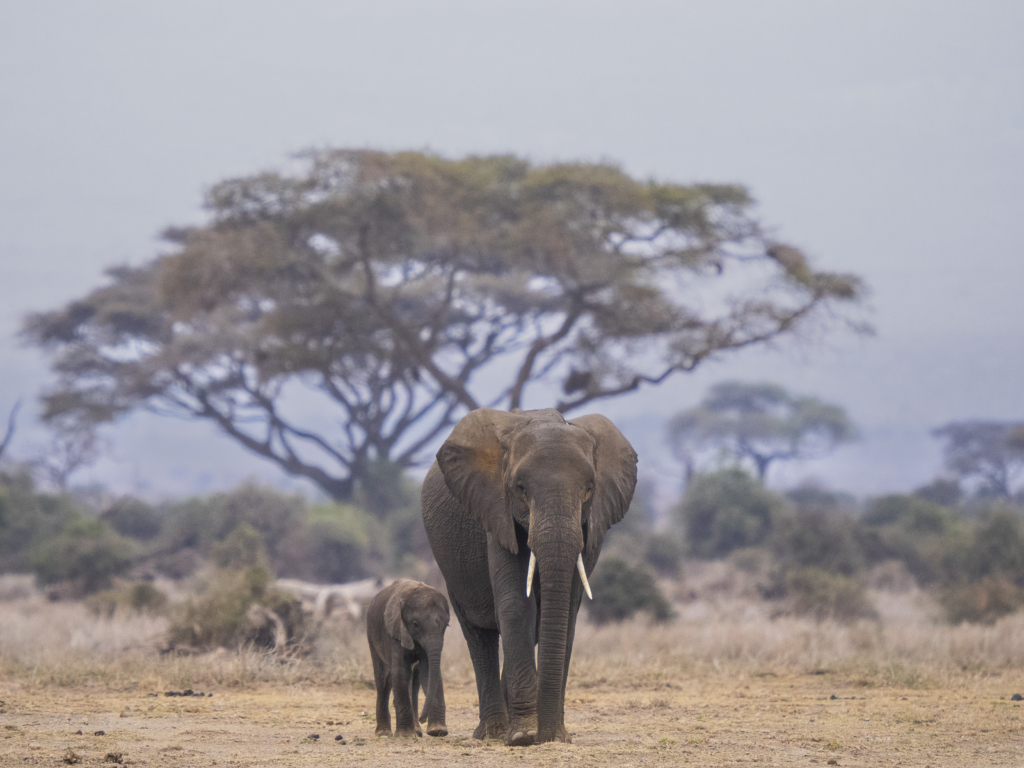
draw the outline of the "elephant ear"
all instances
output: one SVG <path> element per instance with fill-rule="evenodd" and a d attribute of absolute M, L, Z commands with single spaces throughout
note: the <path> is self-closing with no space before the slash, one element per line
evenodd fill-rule
<path fill-rule="evenodd" d="M 637 481 L 637 455 L 631 445 L 611 421 L 602 415 L 592 414 L 573 419 L 569 422 L 587 431 L 595 439 L 595 486 L 590 506 L 587 549 L 588 555 L 599 551 L 607 530 L 624 517 L 630 505 Z"/>
<path fill-rule="evenodd" d="M 477 409 L 467 414 L 456 426 L 435 457 L 449 491 L 473 518 L 480 520 L 485 530 L 497 538 L 499 543 L 514 554 L 519 552 L 512 517 L 506 505 L 503 472 L 505 450 L 503 436 L 509 433 L 522 418 L 518 415 L 492 409 Z"/>
<path fill-rule="evenodd" d="M 406 596 L 410 590 L 404 585 L 393 592 L 385 607 L 384 618 L 385 628 L 389 635 L 399 642 L 406 650 L 413 650 L 415 646 L 402 617 L 402 610 Z"/>

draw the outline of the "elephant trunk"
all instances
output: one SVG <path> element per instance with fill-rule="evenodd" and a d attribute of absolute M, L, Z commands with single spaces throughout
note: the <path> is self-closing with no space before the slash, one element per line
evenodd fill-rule
<path fill-rule="evenodd" d="M 427 649 L 428 677 L 423 706 L 421 715 L 419 719 L 420 722 L 425 722 L 428 718 L 433 706 L 439 686 L 441 677 L 440 672 L 440 662 L 442 643 L 431 644 Z"/>
<path fill-rule="evenodd" d="M 571 606 L 572 583 L 576 570 L 576 561 L 583 544 L 582 531 L 571 525 L 559 530 L 538 532 L 536 554 L 541 588 L 540 615 L 538 642 L 538 742 L 551 741 L 561 736 L 557 731 L 562 722 L 562 688 L 564 677 Z"/>

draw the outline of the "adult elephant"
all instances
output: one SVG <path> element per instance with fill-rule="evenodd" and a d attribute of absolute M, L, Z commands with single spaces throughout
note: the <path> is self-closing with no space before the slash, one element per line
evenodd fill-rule
<path fill-rule="evenodd" d="M 474 738 L 503 738 L 509 746 L 556 740 L 570 741 L 564 725 L 564 695 L 577 615 L 588 575 L 596 564 L 606 531 L 626 514 L 635 489 L 637 454 L 608 418 L 590 414 L 567 422 L 555 409 L 505 412 L 480 408 L 464 416 L 442 447 L 423 484 L 422 510 L 430 545 L 447 583 L 451 605 L 461 625 L 473 661 L 479 697 L 480 719 Z M 499 677 L 498 636 L 502 641 L 504 667 Z"/>

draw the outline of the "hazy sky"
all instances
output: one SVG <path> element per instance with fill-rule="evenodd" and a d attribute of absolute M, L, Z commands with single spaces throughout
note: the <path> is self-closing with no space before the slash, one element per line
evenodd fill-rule
<path fill-rule="evenodd" d="M 791 467 L 772 478 L 780 486 L 811 476 L 859 494 L 913 487 L 939 472 L 939 452 L 927 430 L 953 418 L 1024 418 L 1024 268 L 1020 230 L 1024 214 L 1024 2 L 789 1 L 546 2 L 360 2 L 43 2 L 0 3 L 0 415 L 19 397 L 31 399 L 46 380 L 45 361 L 13 336 L 27 311 L 53 308 L 101 283 L 104 266 L 152 258 L 164 225 L 201 221 L 201 193 L 220 178 L 282 166 L 297 149 L 323 145 L 433 150 L 448 155 L 511 151 L 540 161 L 556 159 L 618 160 L 630 173 L 678 181 L 744 182 L 760 202 L 760 217 L 827 268 L 861 273 L 869 283 L 875 338 L 836 334 L 813 346 L 743 353 L 638 395 L 598 406 L 620 423 L 641 452 L 642 469 L 668 478 L 674 470 L 660 443 L 660 419 L 697 402 L 710 384 L 726 378 L 766 379 L 843 404 L 861 427 L 864 439 L 826 461 Z M 112 456 L 79 477 L 155 494 L 224 487 L 250 475 L 278 483 L 280 474 L 204 426 L 135 416 L 107 433 Z M 14 449 L 25 456 L 44 440 L 29 408 Z"/>

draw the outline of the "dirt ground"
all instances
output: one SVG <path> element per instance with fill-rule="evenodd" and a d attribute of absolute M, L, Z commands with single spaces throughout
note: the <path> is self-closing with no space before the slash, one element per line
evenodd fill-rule
<path fill-rule="evenodd" d="M 307 766 L 357 763 L 366 766 L 571 764 L 581 766 L 720 765 L 957 766 L 1024 766 L 1024 709 L 1010 697 L 1024 688 L 1024 674 L 971 678 L 947 688 L 865 687 L 835 674 L 732 676 L 722 674 L 643 684 L 641 688 L 603 684 L 585 688 L 569 686 L 566 721 L 574 743 L 515 748 L 473 740 L 477 699 L 472 684 L 457 685 L 447 691 L 449 737 L 408 740 L 374 738 L 373 690 L 362 686 L 310 685 L 202 691 L 213 696 L 172 698 L 157 690 L 112 691 L 100 685 L 72 688 L 0 680 L 0 766 L 79 764 L 83 765 L 224 766 Z"/>

